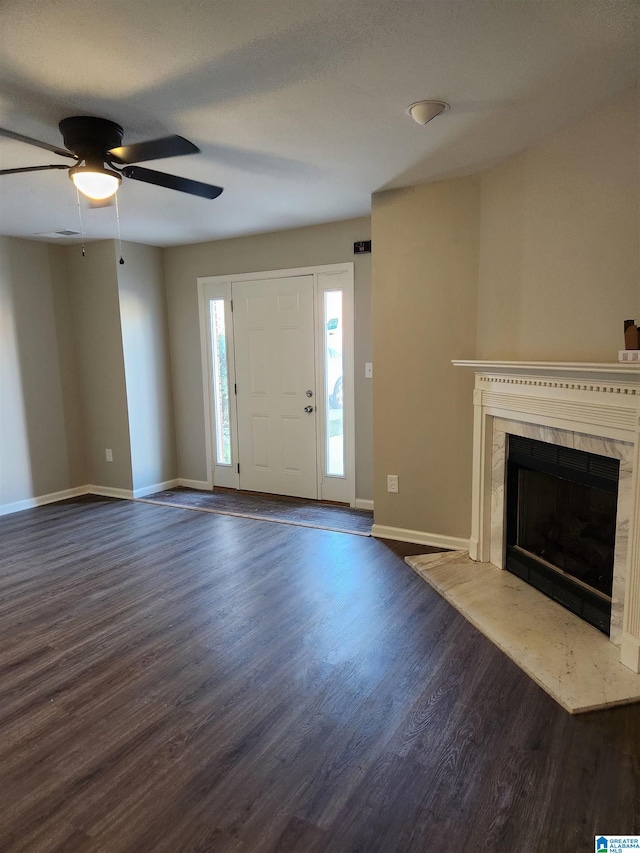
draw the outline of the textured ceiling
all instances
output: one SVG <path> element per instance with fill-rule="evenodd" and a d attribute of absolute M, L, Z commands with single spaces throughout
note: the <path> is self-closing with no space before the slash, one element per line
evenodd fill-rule
<path fill-rule="evenodd" d="M 200 146 L 202 155 L 150 162 L 149 167 L 224 186 L 224 195 L 212 202 L 126 180 L 118 196 L 123 238 L 156 245 L 172 245 L 293 227 L 369 214 L 371 192 L 479 171 L 531 145 L 561 126 L 572 123 L 638 79 L 638 3 L 634 0 L 416 0 L 215 0 L 114 0 L 3 0 L 0 33 L 0 126 L 60 145 L 57 122 L 68 115 L 89 114 L 113 119 L 125 127 L 125 144 L 177 132 Z M 78 227 L 77 195 L 63 170 L 0 177 L 0 234 L 30 237 Z M 0 169 L 64 161 L 59 157 L 15 141 L 0 140 Z M 82 211 L 87 238 L 115 237 L 117 229 L 114 207 Z M 422 128 L 404 113 L 409 103 L 424 98 L 442 98 L 452 109 Z"/>

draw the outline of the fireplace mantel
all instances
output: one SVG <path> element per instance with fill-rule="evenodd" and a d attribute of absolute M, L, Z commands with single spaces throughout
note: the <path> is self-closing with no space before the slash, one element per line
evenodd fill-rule
<path fill-rule="evenodd" d="M 571 376 L 577 378 L 602 378 L 603 375 L 615 380 L 635 380 L 636 386 L 640 380 L 640 367 L 638 363 L 601 362 L 597 363 L 521 361 L 471 360 L 455 360 L 451 362 L 456 366 L 469 367 L 476 371 L 491 374 L 507 373 L 511 375 L 538 373 L 545 375 L 553 374 L 564 377 Z"/>
<path fill-rule="evenodd" d="M 632 363 L 592 363 L 458 360 L 453 365 L 473 369 L 476 374 L 474 396 L 474 443 L 471 557 L 476 561 L 492 563 L 502 568 L 501 553 L 504 509 L 503 471 L 504 467 L 504 434 L 512 431 L 537 430 L 542 440 L 581 445 L 602 443 L 604 455 L 616 455 L 626 460 L 625 510 L 628 514 L 628 536 L 619 584 L 619 629 L 611 640 L 621 646 L 621 662 L 636 672 L 640 672 L 640 367 Z"/>

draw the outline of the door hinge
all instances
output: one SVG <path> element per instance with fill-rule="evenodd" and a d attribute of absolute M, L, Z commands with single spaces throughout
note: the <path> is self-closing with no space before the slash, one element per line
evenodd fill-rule
<path fill-rule="evenodd" d="M 237 463 L 237 472 L 239 475 L 240 471 L 240 465 L 241 464 Z"/>
<path fill-rule="evenodd" d="M 234 394 L 237 395 L 237 385 L 238 384 L 234 383 Z"/>
<path fill-rule="evenodd" d="M 230 305 L 231 311 L 233 314 L 234 308 L 233 303 L 233 299 L 230 300 Z"/>

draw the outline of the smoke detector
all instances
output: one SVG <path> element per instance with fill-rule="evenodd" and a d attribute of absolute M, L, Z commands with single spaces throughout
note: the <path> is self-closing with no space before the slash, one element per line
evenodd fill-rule
<path fill-rule="evenodd" d="M 448 103 L 438 100 L 422 100 L 412 104 L 407 108 L 407 112 L 413 119 L 416 123 L 423 126 L 436 117 L 451 108 Z"/>

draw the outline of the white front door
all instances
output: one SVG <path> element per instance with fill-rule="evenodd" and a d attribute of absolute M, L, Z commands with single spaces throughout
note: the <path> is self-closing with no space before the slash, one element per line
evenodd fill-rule
<path fill-rule="evenodd" d="M 239 461 L 239 485 L 240 489 L 310 498 L 318 498 L 317 472 L 316 405 L 314 346 L 314 282 L 312 274 L 275 279 L 232 282 Z"/>

